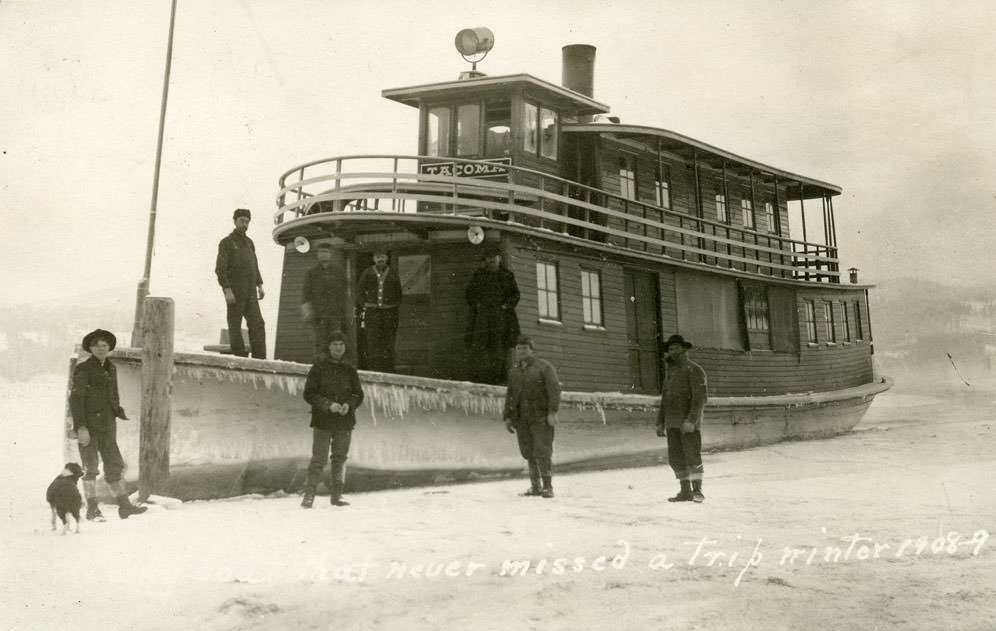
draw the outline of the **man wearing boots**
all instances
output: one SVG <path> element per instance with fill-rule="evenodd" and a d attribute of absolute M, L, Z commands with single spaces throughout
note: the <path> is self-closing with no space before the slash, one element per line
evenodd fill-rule
<path fill-rule="evenodd" d="M 253 242 L 247 235 L 251 219 L 250 209 L 238 208 L 233 213 L 234 230 L 219 242 L 216 264 L 216 275 L 225 297 L 231 351 L 235 356 L 248 357 L 241 334 L 242 319 L 246 320 L 252 357 L 266 359 L 265 323 L 262 317 L 258 301 L 263 299 L 265 294 Z"/>
<path fill-rule="evenodd" d="M 702 490 L 703 467 L 701 453 L 701 424 L 707 396 L 707 382 L 704 370 L 698 365 L 688 359 L 687 352 L 693 346 L 680 335 L 672 335 L 666 342 L 665 371 L 661 403 L 657 423 L 657 436 L 667 437 L 669 463 L 680 483 L 680 492 L 667 500 L 671 502 L 693 501 L 698 502 L 704 501 Z"/>
<path fill-rule="evenodd" d="M 326 459 L 330 457 L 332 478 L 330 502 L 335 506 L 349 505 L 342 497 L 345 475 L 345 466 L 351 439 L 351 432 L 355 425 L 355 410 L 362 403 L 364 396 L 356 369 L 345 362 L 346 338 L 341 332 L 334 331 L 329 335 L 327 349 L 329 354 L 320 356 L 307 375 L 303 398 L 312 406 L 311 425 L 313 432 L 312 456 L 309 466 L 301 505 L 305 508 L 312 508 L 317 485 L 321 477 Z"/>
<path fill-rule="evenodd" d="M 89 358 L 77 365 L 74 370 L 70 398 L 70 408 L 73 419 L 73 429 L 78 440 L 79 450 L 84 469 L 83 487 L 87 505 L 86 518 L 92 521 L 105 521 L 99 507 L 96 490 L 96 479 L 99 469 L 99 461 L 103 460 L 104 478 L 117 500 L 119 517 L 123 519 L 145 512 L 147 508 L 131 505 L 126 488 L 121 476 L 124 466 L 123 459 L 116 441 L 116 418 L 127 420 L 125 412 L 120 405 L 116 369 L 107 356 L 116 347 L 116 337 L 108 331 L 97 329 L 83 337 L 82 348 L 91 354 Z"/>
<path fill-rule="evenodd" d="M 519 336 L 515 345 L 516 363 L 509 372 L 504 414 L 506 429 L 511 433 L 516 433 L 521 456 L 526 459 L 529 467 L 531 486 L 523 495 L 550 498 L 554 496 L 552 485 L 552 455 L 555 425 L 560 397 L 560 385 L 556 371 L 550 363 L 535 356 L 533 342 L 529 336 Z"/>

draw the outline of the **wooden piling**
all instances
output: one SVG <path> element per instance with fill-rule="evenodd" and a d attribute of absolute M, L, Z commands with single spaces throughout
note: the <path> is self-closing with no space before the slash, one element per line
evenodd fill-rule
<path fill-rule="evenodd" d="M 140 427 L 139 480 L 139 497 L 144 500 L 153 494 L 168 495 L 169 481 L 170 422 L 173 363 L 174 303 L 171 298 L 149 297 L 144 300 L 142 319 L 142 366 L 141 371 L 142 403 Z"/>

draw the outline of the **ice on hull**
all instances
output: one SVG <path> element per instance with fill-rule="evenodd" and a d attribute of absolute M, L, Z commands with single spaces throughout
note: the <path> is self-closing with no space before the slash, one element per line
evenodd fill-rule
<path fill-rule="evenodd" d="M 301 396 L 309 365 L 202 354 L 177 353 L 175 357 L 171 412 L 170 495 L 186 500 L 236 496 L 248 493 L 295 492 L 303 485 L 311 449 L 310 408 Z M 350 453 L 346 490 L 354 491 L 502 478 L 521 474 L 524 466 L 513 437 L 505 431 L 502 421 L 504 387 L 360 371 L 366 399 L 359 410 Z M 786 440 L 828 437 L 848 431 L 858 423 L 877 393 L 889 388 L 884 382 L 829 393 L 711 399 L 706 409 L 703 434 L 705 450 L 739 449 Z M 666 443 L 654 434 L 658 399 L 647 395 L 564 392 L 553 456 L 558 471 L 639 466 L 666 462 Z M 117 365 L 122 403 L 134 420 L 118 422 L 118 439 L 129 470 L 125 474 L 130 481 L 138 478 L 141 352 L 134 349 L 119 349 L 113 356 Z M 78 459 L 73 442 L 66 440 L 67 459 Z"/>

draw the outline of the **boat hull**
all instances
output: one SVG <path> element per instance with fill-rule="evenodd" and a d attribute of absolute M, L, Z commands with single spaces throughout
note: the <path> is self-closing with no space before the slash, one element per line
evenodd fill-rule
<path fill-rule="evenodd" d="M 295 492 L 303 486 L 311 448 L 310 409 L 301 395 L 309 365 L 204 354 L 176 354 L 171 410 L 169 495 L 185 500 L 227 497 L 250 493 Z M 348 466 L 347 492 L 521 476 L 525 466 L 515 442 L 502 425 L 503 387 L 360 371 L 366 399 L 358 410 Z M 859 422 L 876 394 L 889 388 L 888 381 L 833 392 L 761 397 L 730 397 L 709 399 L 703 424 L 703 450 L 741 449 L 785 440 L 824 438 L 847 432 Z M 646 395 L 564 392 L 556 432 L 554 463 L 557 472 L 666 464 L 666 443 L 654 435 L 658 398 Z M 138 479 L 141 352 L 131 348 L 115 352 L 122 403 L 135 420 L 118 422 L 118 440 L 127 464 L 126 479 Z M 67 459 L 78 459 L 74 441 L 65 442 Z"/>

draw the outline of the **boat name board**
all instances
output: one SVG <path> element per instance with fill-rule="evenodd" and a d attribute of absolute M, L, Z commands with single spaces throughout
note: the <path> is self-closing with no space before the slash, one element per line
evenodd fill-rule
<path fill-rule="evenodd" d="M 488 161 L 469 163 L 444 162 L 424 163 L 419 166 L 420 173 L 430 175 L 485 178 L 498 177 L 508 177 L 508 167 L 511 163 L 510 157 Z"/>

